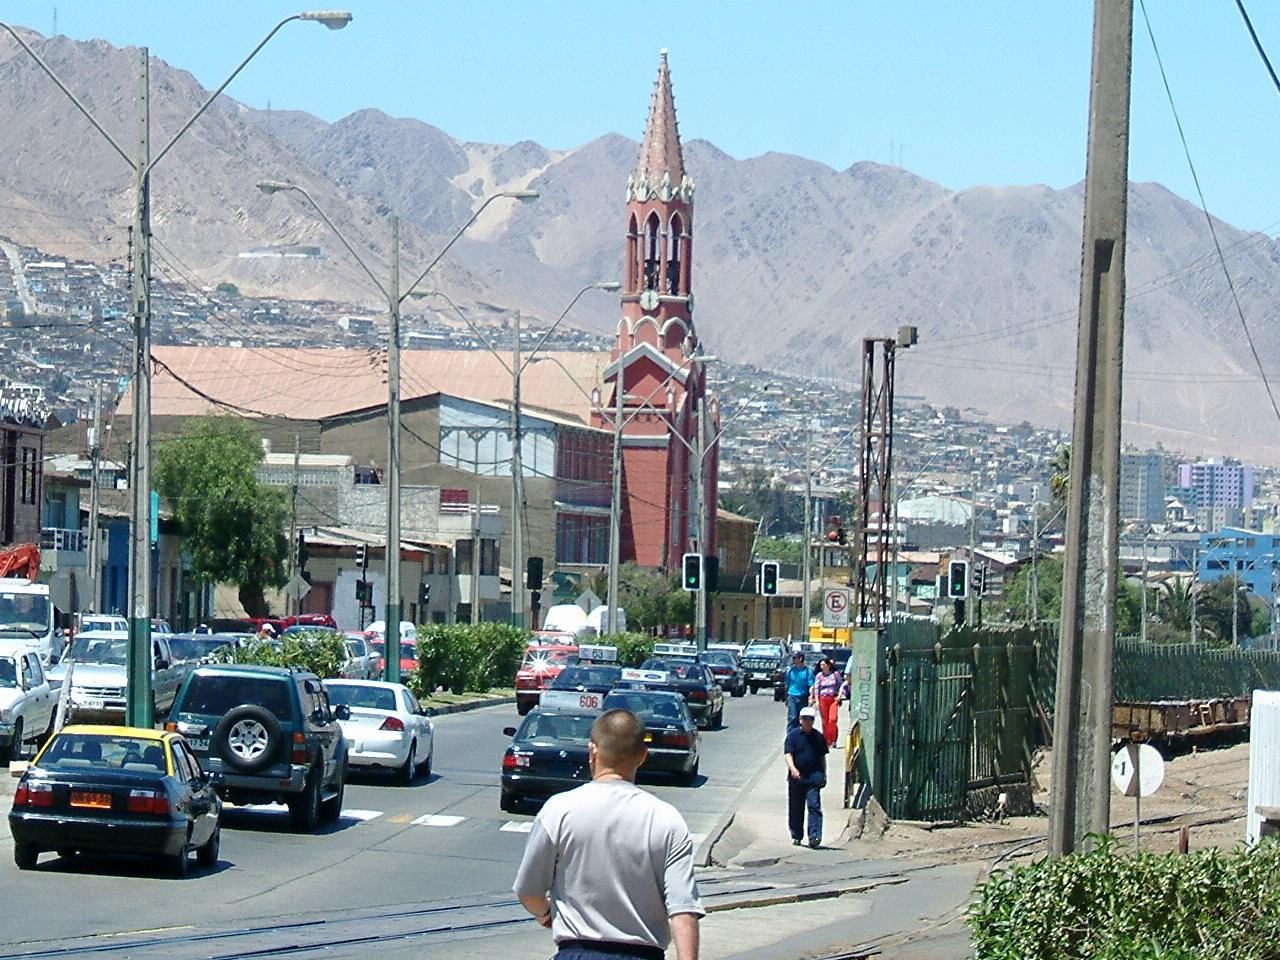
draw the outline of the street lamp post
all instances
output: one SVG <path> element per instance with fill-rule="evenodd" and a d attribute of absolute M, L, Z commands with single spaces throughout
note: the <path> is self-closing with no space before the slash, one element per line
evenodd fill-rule
<path fill-rule="evenodd" d="M 281 20 L 155 154 L 151 155 L 149 95 L 149 49 L 143 46 L 139 51 L 138 86 L 139 136 L 134 153 L 125 150 L 11 25 L 0 21 L 0 29 L 5 30 L 51 79 L 132 170 L 134 184 L 133 233 L 135 247 L 132 272 L 134 341 L 131 464 L 130 556 L 128 590 L 129 652 L 126 665 L 126 724 L 148 728 L 154 723 L 154 697 L 151 674 L 151 505 L 151 381 L 150 358 L 151 324 L 150 272 L 151 256 L 150 177 L 153 168 L 269 41 L 290 21 L 317 21 L 332 30 L 344 28 L 353 18 L 346 11 L 314 11 L 293 15 Z"/>
<path fill-rule="evenodd" d="M 385 669 L 388 682 L 400 682 L 401 561 L 400 350 L 400 326 L 402 305 L 454 244 L 492 202 L 503 198 L 525 200 L 537 199 L 538 193 L 532 190 L 503 191 L 489 196 L 454 234 L 405 292 L 401 293 L 400 278 L 400 220 L 395 214 L 390 217 L 391 247 L 390 281 L 385 287 L 366 262 L 304 187 L 284 181 L 263 180 L 258 182 L 258 189 L 267 194 L 293 191 L 302 196 L 347 250 L 386 299 L 388 308 L 388 480 L 387 533 L 385 553 L 385 588 L 384 641 L 386 652 Z M 472 578 L 478 576 L 479 551 L 477 541 L 472 542 Z"/>

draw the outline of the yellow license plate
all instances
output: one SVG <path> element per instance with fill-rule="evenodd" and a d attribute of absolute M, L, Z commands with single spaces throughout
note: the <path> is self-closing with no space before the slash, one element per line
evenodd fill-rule
<path fill-rule="evenodd" d="M 102 792 L 72 791 L 70 795 L 70 805 L 73 807 L 99 809 L 110 809 L 112 802 L 112 797 L 110 793 Z"/>

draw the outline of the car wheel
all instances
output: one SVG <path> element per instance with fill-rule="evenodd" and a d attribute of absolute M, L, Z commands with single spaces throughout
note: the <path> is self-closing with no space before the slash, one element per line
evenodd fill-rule
<path fill-rule="evenodd" d="M 698 777 L 700 764 L 700 760 L 696 760 L 692 767 L 682 773 L 680 779 L 681 783 L 687 786 L 693 785 L 696 781 Z"/>
<path fill-rule="evenodd" d="M 784 694 L 779 690 L 775 689 L 774 694 L 774 702 L 782 702 L 784 699 Z"/>
<path fill-rule="evenodd" d="M 739 698 L 744 696 L 746 692 L 746 688 L 745 685 L 740 685 L 731 692 L 731 696 L 735 698 Z"/>
<path fill-rule="evenodd" d="M 28 842 L 14 842 L 14 861 L 17 868 L 21 870 L 33 869 L 38 862 L 39 850 L 34 845 Z"/>
<path fill-rule="evenodd" d="M 288 803 L 292 827 L 296 832 L 305 833 L 313 832 L 320 823 L 321 786 L 321 776 L 317 768 L 312 768 L 308 774 L 302 793 L 290 799 Z"/>
<path fill-rule="evenodd" d="M 211 750 L 236 772 L 248 774 L 257 773 L 274 763 L 283 751 L 285 738 L 278 719 L 269 710 L 256 705 L 246 704 L 231 709 L 217 724 L 211 738 Z"/>
<path fill-rule="evenodd" d="M 751 695 L 756 695 L 759 691 L 759 684 L 753 683 L 749 685 Z"/>
<path fill-rule="evenodd" d="M 337 785 L 337 791 L 335 795 L 322 803 L 321 816 L 321 822 L 328 823 L 336 822 L 340 819 L 344 800 L 345 788 L 345 782 L 347 778 L 347 762 L 345 758 L 340 769 L 340 774 Z"/>
<path fill-rule="evenodd" d="M 18 718 L 15 723 L 13 738 L 8 746 L 0 749 L 0 761 L 8 763 L 22 756 L 23 748 L 23 718 Z"/>
<path fill-rule="evenodd" d="M 499 807 L 504 812 L 518 812 L 519 802 L 517 797 L 513 794 L 505 790 L 500 793 Z"/>
<path fill-rule="evenodd" d="M 531 710 L 534 704 L 530 702 L 521 702 L 517 701 L 517 707 L 518 715 L 523 716 L 527 715 Z"/>
<path fill-rule="evenodd" d="M 712 718 L 712 729 L 719 729 L 723 727 L 723 715 L 724 709 L 722 705 L 721 707 Z"/>
<path fill-rule="evenodd" d="M 397 780 L 403 786 L 412 786 L 417 773 L 417 742 L 415 738 L 411 742 L 408 754 L 404 763 L 397 771 Z"/>
<path fill-rule="evenodd" d="M 76 855 L 77 851 L 73 848 L 63 848 L 56 851 L 57 855 L 60 859 L 67 860 L 73 859 Z"/>
<path fill-rule="evenodd" d="M 420 764 L 418 773 L 423 777 L 431 777 L 434 746 L 434 742 L 432 742 L 429 748 L 427 756 Z"/>
<path fill-rule="evenodd" d="M 197 862 L 200 867 L 207 869 L 211 869 L 217 866 L 219 860 L 220 844 L 220 825 L 215 825 L 213 832 L 206 843 L 197 849 Z"/>
<path fill-rule="evenodd" d="M 178 879 L 185 878 L 189 872 L 190 862 L 189 851 L 185 845 L 181 852 L 169 858 L 169 866 L 172 876 Z"/>

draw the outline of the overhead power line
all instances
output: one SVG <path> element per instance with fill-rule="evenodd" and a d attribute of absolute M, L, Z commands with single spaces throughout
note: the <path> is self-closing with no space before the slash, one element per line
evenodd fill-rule
<path fill-rule="evenodd" d="M 1162 81 L 1200 204 L 1201 209 L 1205 217 L 1215 250 L 1228 286 L 1234 307 L 1249 348 L 1260 375 L 1276 419 L 1280 423 L 1280 408 L 1263 365 L 1241 305 L 1234 281 L 1226 262 L 1213 218 L 1209 212 L 1199 177 L 1190 152 L 1188 143 L 1146 7 L 1145 0 L 1138 0 Z"/>
<path fill-rule="evenodd" d="M 1236 4 L 1255 47 L 1266 68 L 1275 87 L 1280 93 L 1280 80 L 1258 36 L 1242 1 L 1236 0 Z"/>

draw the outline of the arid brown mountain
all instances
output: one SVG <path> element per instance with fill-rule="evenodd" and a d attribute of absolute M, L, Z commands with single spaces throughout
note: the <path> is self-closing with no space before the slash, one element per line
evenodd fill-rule
<path fill-rule="evenodd" d="M 920 344 L 899 358 L 900 390 L 1010 418 L 1069 425 L 1079 276 L 1082 189 L 1023 186 L 950 189 L 898 169 L 862 161 L 845 170 L 778 153 L 738 161 L 703 140 L 686 143 L 686 163 L 696 184 L 694 266 L 698 329 L 711 348 L 725 358 L 849 381 L 855 377 L 858 340 L 912 322 L 920 327 Z M 494 190 L 531 186 L 542 194 L 536 203 L 496 202 L 444 262 L 432 282 L 456 297 L 553 317 L 583 284 L 620 275 L 623 241 L 623 187 L 636 159 L 637 142 L 612 133 L 572 150 L 552 150 L 530 142 L 504 146 L 460 142 L 426 123 L 364 110 L 331 124 L 306 114 L 257 111 L 227 99 L 157 167 L 153 200 L 162 271 L 183 263 L 208 284 L 230 279 L 247 290 L 299 297 L 332 296 L 377 305 L 368 282 L 296 196 L 263 197 L 253 186 L 262 177 L 301 182 L 351 236 L 385 258 L 388 212 L 405 219 L 405 278 Z M 1280 463 L 1280 429 L 1259 381 L 1200 210 L 1155 183 L 1131 185 L 1125 402 L 1126 438 L 1206 453 L 1234 453 Z M 59 252 L 105 260 L 123 256 L 129 194 L 129 171 L 6 37 L 0 40 L 0 127 L 7 148 L 0 160 L 0 232 Z M 137 51 L 31 35 L 36 47 L 127 143 L 134 129 L 131 71 Z M 1280 382 L 1280 243 L 1220 223 L 1219 236 L 1262 358 Z M 204 93 L 191 75 L 153 60 L 153 143 L 161 144 Z M 283 242 L 320 243 L 329 258 L 319 261 L 238 258 L 248 248 Z M 579 302 L 572 319 L 605 332 L 616 324 L 617 301 L 594 295 Z M 635 131 L 643 124 L 648 77 L 636 77 Z"/>

